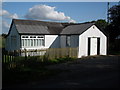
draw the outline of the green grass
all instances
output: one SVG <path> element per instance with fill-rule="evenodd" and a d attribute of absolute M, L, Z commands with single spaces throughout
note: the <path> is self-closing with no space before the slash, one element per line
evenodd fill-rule
<path fill-rule="evenodd" d="M 5 38 L 2 38 L 0 35 L 0 48 L 4 48 L 5 46 Z"/>
<path fill-rule="evenodd" d="M 0 48 L 2 48 L 2 37 L 0 37 Z"/>

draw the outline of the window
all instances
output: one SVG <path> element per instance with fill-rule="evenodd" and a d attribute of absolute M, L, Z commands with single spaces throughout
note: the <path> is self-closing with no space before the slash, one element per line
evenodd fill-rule
<path fill-rule="evenodd" d="M 36 40 L 37 44 L 36 46 L 40 45 L 38 43 L 38 39 Z"/>
<path fill-rule="evenodd" d="M 39 46 L 41 46 L 41 39 L 39 39 Z"/>
<path fill-rule="evenodd" d="M 36 36 L 30 35 L 32 36 L 24 36 L 26 35 L 22 36 L 21 45 L 27 47 L 25 46 L 29 47 L 40 46 L 44 46 L 45 44 L 44 36 L 42 35 Z"/>
<path fill-rule="evenodd" d="M 31 46 L 33 46 L 33 39 L 31 39 Z"/>
<path fill-rule="evenodd" d="M 30 36 L 30 38 L 36 38 L 36 36 Z"/>
<path fill-rule="evenodd" d="M 38 38 L 44 38 L 44 36 L 38 36 Z"/>
<path fill-rule="evenodd" d="M 24 39 L 22 39 L 21 45 L 24 46 Z"/>
<path fill-rule="evenodd" d="M 42 46 L 44 46 L 44 39 L 42 39 Z"/>
<path fill-rule="evenodd" d="M 34 39 L 34 46 L 36 46 L 36 39 Z"/>
<path fill-rule="evenodd" d="M 30 46 L 30 39 L 28 39 L 28 46 Z"/>
<path fill-rule="evenodd" d="M 28 38 L 28 36 L 24 36 L 26 35 L 22 36 L 22 38 Z"/>
<path fill-rule="evenodd" d="M 70 36 L 66 36 L 66 46 L 69 47 L 70 47 Z"/>
<path fill-rule="evenodd" d="M 24 40 L 25 46 L 27 46 L 27 39 Z"/>

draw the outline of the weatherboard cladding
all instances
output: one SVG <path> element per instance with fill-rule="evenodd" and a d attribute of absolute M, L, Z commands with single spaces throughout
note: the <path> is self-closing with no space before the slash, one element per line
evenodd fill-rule
<path fill-rule="evenodd" d="M 93 25 L 93 23 L 89 23 L 83 24 L 72 25 L 68 23 L 67 27 L 66 25 L 65 27 L 64 23 L 49 22 L 42 21 L 28 20 L 24 20 L 14 19 L 13 22 L 14 22 L 16 26 L 16 30 L 17 29 L 19 34 L 80 34 L 82 33 Z"/>

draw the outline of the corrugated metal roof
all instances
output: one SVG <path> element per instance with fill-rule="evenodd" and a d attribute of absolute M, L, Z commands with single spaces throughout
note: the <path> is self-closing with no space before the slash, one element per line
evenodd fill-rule
<path fill-rule="evenodd" d="M 62 30 L 64 26 L 60 23 L 52 22 L 37 21 L 35 20 L 24 20 L 14 19 L 13 21 L 15 24 L 17 29 L 20 34 L 60 34 L 60 33 Z"/>
<path fill-rule="evenodd" d="M 92 23 L 77 24 L 73 24 L 67 23 L 69 24 L 65 23 L 64 25 L 64 23 L 48 22 L 43 21 L 29 20 L 24 20 L 14 19 L 13 22 L 15 25 L 17 29 L 19 34 L 80 34 L 87 30 L 89 28 L 94 24 Z"/>
<path fill-rule="evenodd" d="M 26 34 L 24 33 L 28 34 L 26 33 L 33 34 L 31 33 L 38 34 L 49 34 L 47 26 L 35 25 L 16 25 L 16 27 L 19 33 L 23 33 Z"/>
<path fill-rule="evenodd" d="M 64 30 L 60 33 L 62 34 L 81 34 L 93 25 L 95 23 L 86 23 L 82 24 L 76 25 L 71 25 L 63 29 Z"/>

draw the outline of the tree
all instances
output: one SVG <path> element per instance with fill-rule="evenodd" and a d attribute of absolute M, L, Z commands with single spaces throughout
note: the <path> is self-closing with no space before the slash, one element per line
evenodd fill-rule
<path fill-rule="evenodd" d="M 117 40 L 116 38 L 119 34 L 120 36 L 120 3 L 117 4 L 119 5 L 115 5 L 109 9 L 109 13 L 110 17 L 109 16 L 110 22 L 108 26 L 107 26 L 105 30 L 106 30 L 109 36 L 108 39 L 108 47 L 109 51 L 108 49 L 109 53 L 111 52 L 113 55 L 113 52 L 119 52 L 120 50 L 120 46 L 118 46 L 119 44 L 117 43 L 120 43 L 120 40 Z"/>
<path fill-rule="evenodd" d="M 3 33 L 1 36 L 4 38 L 8 35 Z"/>
<path fill-rule="evenodd" d="M 105 20 L 101 19 L 100 19 L 96 21 L 95 22 L 96 26 L 102 30 L 106 30 L 104 29 L 106 28 L 108 24 Z"/>
<path fill-rule="evenodd" d="M 120 3 L 117 4 L 119 5 L 115 5 L 109 9 L 110 18 L 108 19 L 110 19 L 110 23 L 107 28 L 107 29 L 109 32 L 110 40 L 113 42 L 118 35 L 120 35 Z"/>

